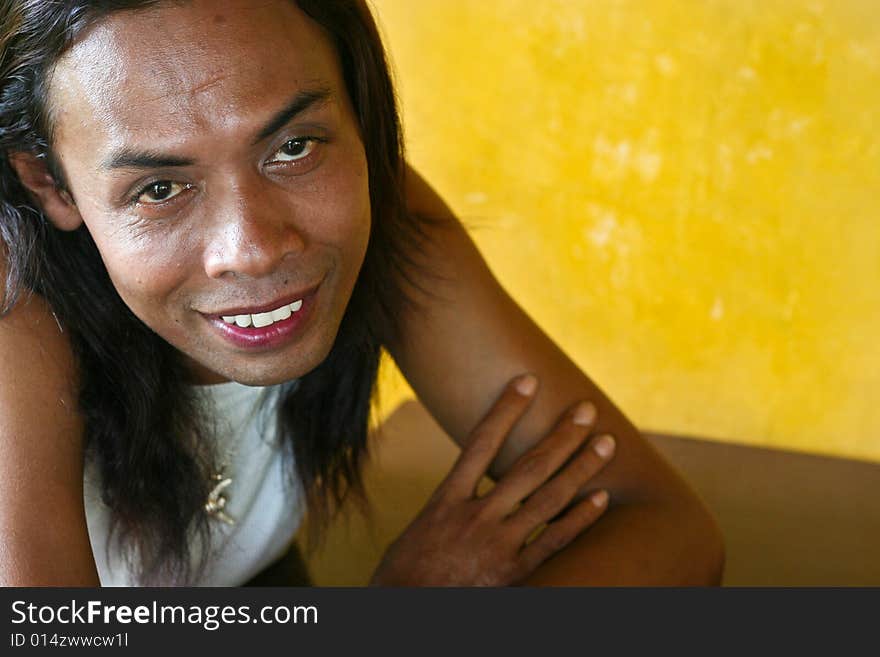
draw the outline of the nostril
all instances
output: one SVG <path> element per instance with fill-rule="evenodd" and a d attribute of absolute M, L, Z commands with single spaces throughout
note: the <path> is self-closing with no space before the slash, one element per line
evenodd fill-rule
<path fill-rule="evenodd" d="M 296 257 L 305 250 L 305 242 L 298 231 L 289 227 L 281 231 L 276 227 L 257 226 L 251 225 L 247 227 L 236 225 L 225 228 L 205 251 L 205 270 L 208 276 L 215 278 L 232 275 L 254 278 L 265 276 L 277 270 L 286 259 Z"/>

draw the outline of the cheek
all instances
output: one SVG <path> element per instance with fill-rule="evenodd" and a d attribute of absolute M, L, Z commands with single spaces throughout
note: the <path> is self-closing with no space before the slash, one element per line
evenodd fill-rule
<path fill-rule="evenodd" d="M 356 173 L 352 178 L 353 191 L 351 196 L 352 200 L 351 215 L 353 219 L 352 231 L 355 244 L 361 255 L 365 253 L 371 230 L 372 213 L 370 196 L 369 181 L 366 162 L 361 150 L 361 157 L 358 162 Z"/>
<path fill-rule="evenodd" d="M 320 226 L 321 240 L 326 244 L 332 244 L 344 258 L 346 271 L 359 270 L 369 240 L 371 225 L 371 210 L 368 177 L 366 170 L 366 163 L 361 157 L 351 159 L 348 166 L 336 169 L 333 174 L 324 180 L 322 193 L 318 202 L 325 210 L 326 221 Z"/>
<path fill-rule="evenodd" d="M 180 287 L 179 264 L 163 261 L 156 262 L 140 258 L 121 260 L 106 267 L 117 292 L 133 313 L 157 332 L 161 332 L 161 326 L 172 320 L 179 324 L 172 311 L 179 305 L 174 303 L 176 296 L 175 292 Z"/>
<path fill-rule="evenodd" d="M 149 323 L 158 316 L 157 310 L 170 300 L 186 279 L 186 250 L 179 241 L 173 245 L 155 231 L 151 235 L 141 231 L 118 230 L 112 231 L 104 230 L 102 224 L 86 220 L 86 224 L 97 246 L 109 276 L 117 292 L 129 308 L 142 320 Z"/>
<path fill-rule="evenodd" d="M 345 245 L 345 257 L 350 266 L 346 268 L 350 286 L 353 287 L 362 266 L 367 249 L 371 230 L 371 210 L 368 190 L 364 189 L 358 197 L 358 201 L 348 208 L 350 220 L 345 227 L 346 234 Z"/>

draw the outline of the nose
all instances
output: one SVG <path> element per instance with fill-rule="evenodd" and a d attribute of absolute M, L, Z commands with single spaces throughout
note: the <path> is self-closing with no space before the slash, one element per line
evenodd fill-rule
<path fill-rule="evenodd" d="M 266 276 L 275 271 L 283 260 L 300 253 L 305 249 L 306 240 L 296 223 L 295 208 L 279 199 L 278 191 L 265 184 L 251 182 L 228 187 L 226 191 L 212 199 L 211 213 L 215 218 L 210 223 L 209 234 L 204 252 L 204 267 L 208 277 L 241 276 L 255 278 Z"/>

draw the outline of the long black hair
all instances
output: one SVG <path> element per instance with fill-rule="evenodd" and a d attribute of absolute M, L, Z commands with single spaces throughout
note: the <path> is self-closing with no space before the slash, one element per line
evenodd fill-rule
<path fill-rule="evenodd" d="M 9 163 L 9 153 L 26 151 L 44 159 L 58 186 L 64 188 L 63 173 L 52 158 L 52 128 L 47 117 L 47 76 L 52 66 L 83 30 L 116 11 L 136 10 L 159 4 L 163 0 L 1 0 L 0 11 L 0 229 L 7 273 L 0 314 L 9 312 L 22 294 L 37 293 L 46 299 L 72 345 L 78 367 L 79 407 L 85 421 L 86 449 L 100 470 L 104 501 L 113 512 L 116 545 L 140 571 L 135 573 L 143 583 L 192 581 L 188 554 L 195 535 L 211 532 L 203 511 L 216 454 L 180 354 L 136 317 L 117 294 L 94 243 L 84 225 L 71 233 L 55 229 L 31 200 Z M 336 48 L 348 92 L 354 107 L 367 158 L 373 221 L 365 259 L 330 355 L 296 384 L 284 384 L 277 411 L 280 436 L 296 466 L 290 470 L 305 489 L 311 520 L 323 520 L 352 491 L 363 493 L 360 471 L 365 453 L 374 388 L 383 344 L 399 330 L 397 319 L 415 302 L 406 292 L 422 241 L 427 238 L 421 221 L 405 211 L 403 188 L 404 166 L 402 137 L 393 87 L 379 33 L 364 0 L 295 0 L 300 9 L 326 31 Z"/>

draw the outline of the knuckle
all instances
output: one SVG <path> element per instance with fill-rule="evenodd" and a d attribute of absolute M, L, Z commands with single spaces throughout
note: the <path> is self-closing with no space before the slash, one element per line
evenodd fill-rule
<path fill-rule="evenodd" d="M 529 477 L 548 474 L 550 460 L 545 449 L 533 449 L 520 457 L 516 469 L 519 474 Z"/>
<path fill-rule="evenodd" d="M 520 558 L 510 575 L 510 583 L 516 585 L 523 581 L 538 568 L 544 559 L 541 555 L 537 555 L 532 551 Z"/>
<path fill-rule="evenodd" d="M 532 529 L 542 524 L 546 518 L 546 514 L 535 504 L 528 502 L 511 517 L 511 522 L 524 527 Z"/>
<path fill-rule="evenodd" d="M 490 586 L 502 586 L 510 584 L 517 580 L 520 568 L 518 560 L 511 556 L 498 558 L 489 571 L 488 578 L 491 582 Z"/>
<path fill-rule="evenodd" d="M 557 487 L 545 491 L 538 497 L 532 498 L 527 506 L 523 510 L 530 519 L 543 522 L 559 512 L 567 504 L 571 497 L 567 492 Z"/>
<path fill-rule="evenodd" d="M 472 501 L 468 515 L 467 526 L 475 530 L 484 526 L 496 520 L 496 510 L 488 503 L 487 499 L 483 498 Z"/>
<path fill-rule="evenodd" d="M 588 435 L 588 429 L 583 426 L 579 426 L 574 424 L 569 421 L 562 420 L 556 424 L 554 428 L 543 438 L 539 444 L 545 447 L 545 449 L 552 450 L 556 453 L 569 455 L 585 442 Z"/>
<path fill-rule="evenodd" d="M 497 433 L 492 431 L 490 427 L 481 426 L 472 433 L 470 442 L 467 448 L 467 452 L 474 456 L 490 456 L 496 449 L 498 440 Z"/>
<path fill-rule="evenodd" d="M 591 450 L 584 450 L 578 457 L 571 462 L 571 467 L 579 479 L 588 479 L 595 475 L 601 468 L 603 463 L 595 453 Z"/>
<path fill-rule="evenodd" d="M 548 495 L 542 506 L 542 511 L 547 515 L 556 514 L 570 502 L 574 491 L 570 489 L 555 488 Z"/>
<path fill-rule="evenodd" d="M 545 530 L 545 531 L 541 538 L 542 540 L 544 550 L 550 554 L 554 554 L 560 551 L 567 546 L 570 541 L 570 537 L 562 532 L 549 530 Z"/>
<path fill-rule="evenodd" d="M 526 576 L 522 574 L 520 564 L 513 560 L 508 560 L 501 569 L 499 585 L 507 585 L 515 583 Z"/>

